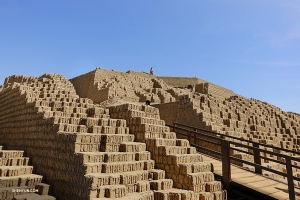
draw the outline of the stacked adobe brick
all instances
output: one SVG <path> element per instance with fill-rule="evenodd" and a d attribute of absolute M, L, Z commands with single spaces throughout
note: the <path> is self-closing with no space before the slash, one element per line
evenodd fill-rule
<path fill-rule="evenodd" d="M 113 95 L 109 97 L 104 95 L 102 100 L 106 100 L 118 96 L 124 97 L 124 91 L 126 91 L 127 99 L 133 101 L 144 101 L 150 98 L 154 103 L 163 103 L 153 105 L 160 109 L 161 118 L 168 124 L 177 122 L 210 130 L 214 130 L 224 134 L 262 143 L 269 144 L 288 149 L 298 151 L 300 146 L 299 130 L 300 124 L 299 115 L 292 113 L 287 113 L 276 107 L 254 99 L 249 99 L 236 95 L 230 90 L 197 78 L 167 77 L 156 77 L 154 80 L 152 75 L 134 72 L 124 73 L 111 70 L 96 69 L 91 76 L 93 80 L 92 84 L 105 86 L 105 91 L 110 91 Z M 253 156 L 236 151 L 232 155 L 242 159 L 253 162 Z M 283 166 L 264 160 L 264 165 L 274 169 L 281 169 Z M 78 77 L 72 81 L 76 87 L 83 83 L 84 75 Z M 220 148 L 209 143 L 202 142 L 201 145 L 205 145 L 209 148 L 220 151 Z M 169 85 L 184 87 L 193 86 L 188 89 L 176 88 Z M 131 85 L 122 90 L 117 88 L 124 85 Z M 92 90 L 91 94 L 95 94 L 100 89 L 96 88 L 96 91 Z M 265 173 L 271 177 L 276 175 Z M 243 165 L 240 162 L 235 164 Z M 167 86 L 166 82 L 171 83 Z M 139 96 L 138 100 L 135 95 Z"/>
<path fill-rule="evenodd" d="M 3 146 L 0 146 L 0 200 L 20 200 L 25 198 L 29 199 L 44 200 L 55 200 L 55 198 L 48 195 L 49 185 L 43 184 L 41 175 L 33 174 L 33 167 L 28 165 L 29 163 L 29 157 L 23 157 L 24 151 L 16 150 L 3 150 Z"/>
<path fill-rule="evenodd" d="M 221 100 L 223 100 L 232 96 L 235 95 L 233 91 L 227 89 L 217 85 L 210 83 L 200 83 L 195 85 L 195 92 L 198 92 L 204 94 L 211 94 Z"/>
<path fill-rule="evenodd" d="M 299 135 L 300 120 L 299 115 L 292 113 L 284 112 L 280 109 L 264 102 L 253 99 L 249 99 L 239 96 L 233 96 L 224 100 L 220 100 L 220 98 L 210 94 L 191 94 L 183 96 L 180 101 L 172 106 L 167 104 L 155 105 L 156 107 L 160 109 L 162 119 L 166 120 L 170 124 L 176 122 L 193 126 L 209 130 L 213 130 L 223 134 L 237 137 L 265 144 L 270 144 L 279 147 L 296 151 L 299 151 L 300 144 Z M 253 156 L 235 151 L 234 150 L 233 155 L 244 160 L 253 162 Z M 263 165 L 276 170 L 282 170 L 283 166 L 276 163 L 263 160 Z M 202 142 L 201 144 L 215 150 L 220 151 L 220 148 L 209 143 Z M 265 172 L 265 174 L 274 178 L 280 178 L 280 177 L 271 173 Z M 294 173 L 299 173 L 295 170 L 294 168 Z M 276 159 L 282 159 L 280 158 L 273 157 Z M 272 151 L 274 149 L 267 149 Z M 241 163 L 235 163 L 241 165 Z"/>
<path fill-rule="evenodd" d="M 110 118 L 108 110 L 93 104 L 91 100 L 84 98 L 78 98 L 71 83 L 60 75 L 45 74 L 39 77 L 19 77 L 13 76 L 6 79 L 4 89 L 0 94 L 3 100 L 1 104 L 1 117 L 2 115 L 0 141 L 11 149 L 17 149 L 26 151 L 28 156 L 32 159 L 32 163 L 38 174 L 42 174 L 47 182 L 52 186 L 52 194 L 61 199 L 84 200 L 110 198 L 151 200 L 156 199 L 175 199 L 179 196 L 185 199 L 199 199 L 199 196 L 191 191 L 181 190 L 172 188 L 173 184 L 172 180 L 165 178 L 165 170 L 154 169 L 154 162 L 144 143 L 134 142 L 134 135 L 130 134 L 125 120 L 115 119 Z"/>
<path fill-rule="evenodd" d="M 134 192 L 140 192 L 143 199 L 150 199 L 154 196 L 150 190 L 148 176 L 163 177 L 163 171 L 153 169 L 154 161 L 150 160 L 150 155 L 145 150 L 145 144 L 133 143 L 134 136 L 128 134 L 125 120 L 115 120 L 109 119 L 108 111 L 95 107 L 89 99 L 78 98 L 71 83 L 61 76 L 47 74 L 32 80 L 16 83 L 17 77 L 11 77 L 6 80 L 6 87 L 0 95 L 4 96 L 1 108 L 6 108 L 1 113 L 2 119 L 0 141 L 10 148 L 22 149 L 26 151 L 38 173 L 43 174 L 47 182 L 53 186 L 53 194 L 60 199 L 90 199 L 94 197 L 121 197 Z M 125 163 L 117 163 L 122 159 Z"/>
<path fill-rule="evenodd" d="M 214 181 L 214 176 L 211 170 L 211 164 L 204 162 L 201 155 L 196 153 L 196 149 L 190 146 L 188 141 L 183 139 L 177 139 L 175 132 L 170 132 L 169 127 L 166 127 L 164 121 L 160 120 L 158 108 L 142 105 L 132 104 L 123 104 L 109 107 L 112 118 L 126 119 L 131 131 L 135 135 L 137 140 L 141 142 L 145 142 L 147 145 L 147 150 L 151 152 L 151 156 L 155 161 L 156 165 L 155 166 L 166 171 L 166 176 L 174 181 L 174 187 L 178 188 L 191 190 L 200 195 L 200 199 L 213 199 L 217 200 L 222 199 L 226 199 L 226 192 L 222 190 L 221 182 L 217 181 Z"/>

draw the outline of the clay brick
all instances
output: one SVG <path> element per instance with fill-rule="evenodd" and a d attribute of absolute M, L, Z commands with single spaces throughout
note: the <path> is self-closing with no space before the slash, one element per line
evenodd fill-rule
<path fill-rule="evenodd" d="M 165 177 L 165 172 L 166 171 L 157 169 L 153 169 L 149 171 L 149 178 L 151 178 L 153 180 L 157 180 L 164 179 Z"/>
<path fill-rule="evenodd" d="M 48 194 L 50 185 L 42 183 L 36 185 L 36 189 L 38 190 L 38 194 L 43 195 L 47 195 Z"/>
<path fill-rule="evenodd" d="M 151 190 L 150 189 L 150 183 L 145 181 L 139 181 L 136 183 L 137 187 L 137 192 L 143 192 Z"/>
<path fill-rule="evenodd" d="M 120 144 L 120 151 L 123 152 L 139 152 L 146 151 L 146 145 L 143 143 L 131 142 L 128 142 Z"/>
<path fill-rule="evenodd" d="M 212 192 L 221 191 L 222 189 L 222 187 L 221 182 L 215 181 L 211 182 L 206 183 L 205 190 L 207 192 Z"/>
<path fill-rule="evenodd" d="M 200 172 L 198 173 L 188 174 L 187 178 L 189 183 L 189 185 L 194 185 L 207 182 L 210 182 L 214 180 L 214 176 L 212 172 Z"/>

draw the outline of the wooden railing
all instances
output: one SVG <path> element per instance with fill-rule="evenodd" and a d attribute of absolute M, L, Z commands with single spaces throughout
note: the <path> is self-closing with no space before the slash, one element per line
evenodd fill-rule
<path fill-rule="evenodd" d="M 227 190 L 228 196 L 230 196 L 231 172 L 231 168 L 230 168 L 232 161 L 234 161 L 252 166 L 255 168 L 255 173 L 262 174 L 262 169 L 273 173 L 287 178 L 288 187 L 290 200 L 295 200 L 295 190 L 294 181 L 300 181 L 300 178 L 293 176 L 293 172 L 292 168 L 300 169 L 300 166 L 294 165 L 293 166 L 292 161 L 300 162 L 300 153 L 290 150 L 281 148 L 266 144 L 263 144 L 232 136 L 222 134 L 212 131 L 202 129 L 177 123 L 172 124 L 174 125 L 166 125 L 172 128 L 175 133 L 185 136 L 189 141 L 191 145 L 197 148 L 201 152 L 208 152 L 214 157 L 221 158 L 222 164 L 222 181 L 225 189 Z M 286 173 L 269 168 L 262 165 L 261 162 L 262 159 L 270 161 L 281 164 L 286 169 Z M 254 158 L 254 162 L 250 162 L 245 160 L 234 157 L 231 155 L 233 151 L 236 151 L 252 155 Z M 220 151 L 214 150 L 208 148 L 203 145 L 198 145 L 202 142 L 210 143 L 219 148 Z M 282 159 L 277 160 L 266 156 L 267 155 L 275 156 Z M 273 151 L 262 149 L 260 149 L 265 147 L 274 149 Z M 242 147 L 248 150 L 243 150 L 236 147 Z M 273 152 L 274 150 L 280 152 L 282 153 Z M 286 155 L 288 154 L 292 154 L 294 156 Z"/>

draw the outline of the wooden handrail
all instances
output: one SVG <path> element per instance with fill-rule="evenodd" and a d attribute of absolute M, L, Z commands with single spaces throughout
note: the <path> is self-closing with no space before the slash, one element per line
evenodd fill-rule
<path fill-rule="evenodd" d="M 265 144 L 260 143 L 256 142 L 241 138 L 233 136 L 226 135 L 219 133 L 215 131 L 211 131 L 209 130 L 203 129 L 196 127 L 191 126 L 178 123 L 175 122 L 173 123 L 176 128 L 177 128 L 176 125 L 179 125 L 187 128 L 191 128 L 195 130 L 196 129 L 200 131 L 204 131 L 210 133 L 219 135 L 234 139 L 245 142 L 249 142 L 255 144 L 255 143 L 260 145 L 261 146 L 272 148 L 278 150 L 283 151 L 300 155 L 300 152 L 292 151 L 294 150 L 285 149 L 271 145 Z M 300 158 L 299 161 L 300 163 Z M 169 126 L 168 124 L 167 126 Z"/>
<path fill-rule="evenodd" d="M 191 146 L 195 146 L 197 148 L 203 149 L 217 155 L 222 155 L 222 180 L 225 188 L 230 196 L 230 186 L 231 178 L 230 161 L 233 160 L 250 165 L 255 167 L 255 173 L 262 174 L 262 170 L 264 170 L 286 177 L 288 182 L 289 196 L 291 200 L 295 199 L 294 183 L 292 182 L 295 180 L 300 181 L 300 178 L 293 176 L 292 167 L 300 169 L 299 166 L 292 165 L 292 160 L 300 162 L 300 159 L 279 153 L 258 148 L 261 147 L 259 146 L 272 148 L 278 150 L 300 155 L 300 153 L 294 151 L 281 148 L 270 145 L 262 144 L 244 139 L 232 136 L 221 134 L 217 132 L 202 129 L 177 123 L 174 123 L 174 125 L 166 125 L 174 129 L 177 129 L 181 131 L 187 132 L 187 134 L 181 132 L 177 132 L 174 130 L 177 134 L 179 134 L 187 136 Z M 285 165 L 287 173 L 285 173 L 265 167 L 261 165 L 261 159 L 271 160 L 280 164 Z M 230 155 L 230 149 L 250 154 L 254 156 L 254 163 L 239 159 Z M 197 141 L 203 141 L 218 145 L 221 147 L 221 152 L 217 152 L 213 150 L 204 147 L 200 147 L 197 145 Z M 260 155 L 261 153 L 265 153 L 270 155 L 274 155 L 285 159 L 285 163 Z M 253 154 L 230 146 L 231 144 L 253 150 Z M 244 144 L 238 142 L 246 142 L 252 144 L 252 146 Z M 232 141 L 226 140 L 226 138 L 230 138 L 236 141 Z M 193 140 L 195 144 L 192 143 L 192 134 L 194 134 Z M 206 139 L 198 137 L 199 136 L 206 137 Z"/>

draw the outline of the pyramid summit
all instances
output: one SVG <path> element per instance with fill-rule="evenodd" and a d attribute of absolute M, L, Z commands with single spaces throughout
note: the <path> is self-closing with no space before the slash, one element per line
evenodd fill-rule
<path fill-rule="evenodd" d="M 296 113 L 286 112 L 268 103 L 243 97 L 225 88 L 198 78 L 182 77 L 161 77 L 142 72 L 129 71 L 125 73 L 100 68 L 68 80 L 63 75 L 46 73 L 38 77 L 14 75 L 7 77 L 0 89 L 0 184 L 0 198 L 9 199 L 31 198 L 48 200 L 52 199 L 73 200 L 98 200 L 107 198 L 153 200 L 182 199 L 227 200 L 227 192 L 223 188 L 221 182 L 215 179 L 212 164 L 204 161 L 202 154 L 192 147 L 186 138 L 181 138 L 165 124 L 180 123 L 261 143 L 296 151 L 300 150 L 300 115 Z M 235 157 L 252 162 L 254 157 L 238 152 L 232 152 Z M 38 193 L 20 193 L 12 191 L 32 190 L 38 188 Z M 265 161 L 272 167 L 283 170 L 280 164 Z M 216 151 L 221 150 L 204 142 L 204 146 Z M 273 178 L 282 179 L 278 175 L 267 174 Z M 146 100 L 152 101 L 150 106 L 145 105 Z M 235 164 L 247 167 L 240 163 Z M 300 172 L 295 171 L 296 176 Z"/>

